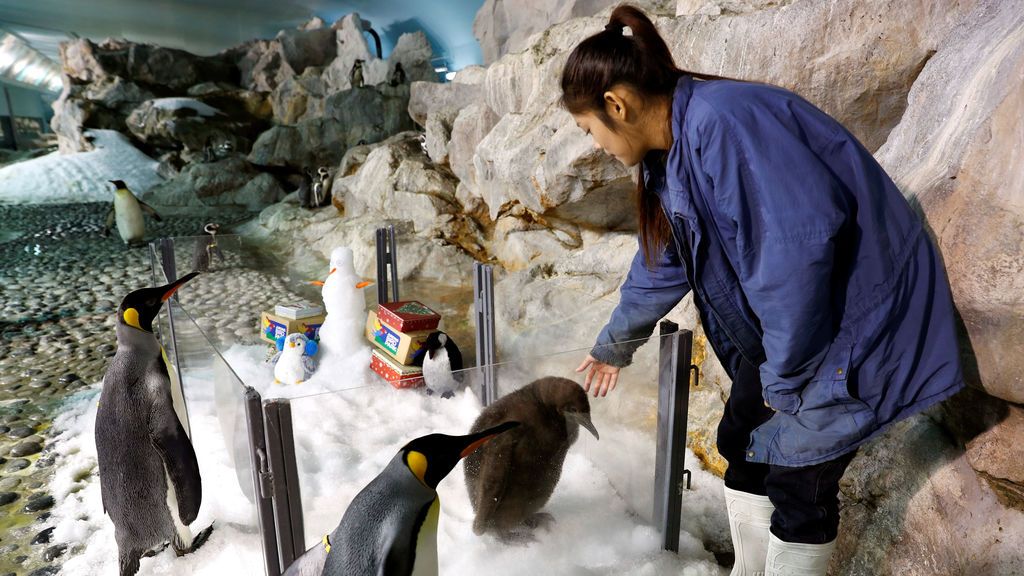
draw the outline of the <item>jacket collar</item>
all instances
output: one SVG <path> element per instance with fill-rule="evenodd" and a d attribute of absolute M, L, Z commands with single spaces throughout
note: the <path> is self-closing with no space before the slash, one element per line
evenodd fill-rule
<path fill-rule="evenodd" d="M 682 75 L 678 81 L 676 87 L 673 97 L 672 108 L 672 122 L 673 144 L 670 150 L 670 154 L 678 149 L 682 140 L 684 122 L 687 110 L 693 91 L 695 81 L 690 75 Z"/>
<path fill-rule="evenodd" d="M 673 95 L 671 124 L 673 137 L 673 142 L 668 152 L 655 151 L 649 152 L 642 162 L 645 181 L 645 186 L 649 185 L 650 179 L 655 176 L 665 178 L 678 189 L 681 184 L 678 180 L 678 175 L 666 170 L 666 165 L 673 165 L 673 158 L 681 160 L 683 153 L 683 126 L 687 108 L 692 95 L 694 80 L 690 75 L 682 75 L 678 81 Z M 661 187 L 657 186 L 649 189 L 660 195 Z"/>

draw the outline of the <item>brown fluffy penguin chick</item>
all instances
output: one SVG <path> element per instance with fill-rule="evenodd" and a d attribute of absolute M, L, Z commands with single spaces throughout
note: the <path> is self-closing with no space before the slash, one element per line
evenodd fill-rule
<path fill-rule="evenodd" d="M 483 410 L 472 426 L 471 432 L 479 431 L 506 421 L 519 421 L 521 426 L 501 435 L 465 459 L 465 476 L 471 502 L 476 514 L 473 529 L 476 534 L 492 533 L 505 541 L 532 541 L 532 530 L 554 520 L 549 514 L 540 512 L 557 486 L 568 449 L 577 440 L 580 426 L 585 426 L 596 438 L 599 434 L 591 421 L 589 401 L 583 388 L 572 380 L 556 377 L 545 377 L 505 396 Z"/>

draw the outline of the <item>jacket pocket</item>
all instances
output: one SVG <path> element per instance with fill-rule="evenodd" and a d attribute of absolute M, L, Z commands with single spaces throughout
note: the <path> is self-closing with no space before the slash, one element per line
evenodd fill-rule
<path fill-rule="evenodd" d="M 873 412 L 868 405 L 853 396 L 847 386 L 851 373 L 852 344 L 833 343 L 815 376 L 801 392 L 801 408 L 781 424 L 777 440 L 777 445 L 783 458 L 791 462 L 804 462 L 818 459 L 854 445 L 873 429 L 874 421 Z"/>

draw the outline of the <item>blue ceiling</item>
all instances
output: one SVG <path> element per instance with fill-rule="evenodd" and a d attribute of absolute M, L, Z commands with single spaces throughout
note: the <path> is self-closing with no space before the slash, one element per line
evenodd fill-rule
<path fill-rule="evenodd" d="M 35 49 L 54 58 L 57 42 L 71 35 L 99 39 L 111 36 L 181 48 L 200 54 L 210 54 L 256 37 L 271 38 L 279 29 L 296 26 L 315 15 L 331 22 L 350 12 L 358 12 L 363 19 L 370 21 L 381 37 L 386 55 L 402 33 L 422 29 L 434 45 L 435 55 L 445 59 L 450 69 L 456 70 L 468 65 L 480 63 L 482 59 L 479 46 L 472 33 L 473 18 L 484 0 L 349 0 L 345 1 L 321 0 L 0 0 L 0 26 L 28 40 Z"/>

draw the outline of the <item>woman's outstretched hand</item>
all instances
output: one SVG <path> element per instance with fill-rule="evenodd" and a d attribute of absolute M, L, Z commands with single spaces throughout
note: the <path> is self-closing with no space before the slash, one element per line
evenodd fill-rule
<path fill-rule="evenodd" d="M 620 368 L 603 363 L 588 355 L 586 358 L 576 370 L 577 373 L 586 371 L 587 373 L 583 387 L 586 392 L 590 392 L 591 385 L 594 384 L 593 397 L 601 396 L 602 397 L 606 396 L 608 392 L 614 390 L 617 383 Z"/>

